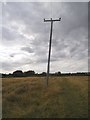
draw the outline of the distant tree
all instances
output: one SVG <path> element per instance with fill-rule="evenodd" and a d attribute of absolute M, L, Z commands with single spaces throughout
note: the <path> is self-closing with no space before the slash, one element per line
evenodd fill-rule
<path fill-rule="evenodd" d="M 61 72 L 59 70 L 58 75 L 61 75 Z"/>
<path fill-rule="evenodd" d="M 2 74 L 2 78 L 7 77 L 7 74 Z"/>
<path fill-rule="evenodd" d="M 10 73 L 6 76 L 10 77 L 14 76 Z"/>
<path fill-rule="evenodd" d="M 46 72 L 42 72 L 41 74 L 42 76 L 46 76 Z"/>
<path fill-rule="evenodd" d="M 35 72 L 31 70 L 24 72 L 24 76 L 31 76 L 35 75 Z"/>
<path fill-rule="evenodd" d="M 13 74 L 14 77 L 22 77 L 23 76 L 23 72 L 20 70 L 16 70 L 18 71 L 14 71 Z"/>
<path fill-rule="evenodd" d="M 61 75 L 61 72 L 59 71 L 57 72 L 55 72 L 56 77 L 57 76 Z"/>

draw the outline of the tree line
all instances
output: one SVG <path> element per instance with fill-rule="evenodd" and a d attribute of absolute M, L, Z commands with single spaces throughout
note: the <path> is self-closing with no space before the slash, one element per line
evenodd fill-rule
<path fill-rule="evenodd" d="M 35 71 L 31 70 L 24 72 L 21 70 L 17 70 L 15 71 L 11 74 L 12 73 L 6 74 L 0 73 L 0 77 L 4 77 L 2 78 L 7 77 L 29 77 L 38 76 L 36 77 L 41 76 L 45 76 L 48 74 L 45 72 L 39 73 L 35 73 Z M 50 73 L 50 76 L 90 76 L 90 72 L 84 72 L 70 73 L 62 73 L 59 71 L 60 72 Z"/>

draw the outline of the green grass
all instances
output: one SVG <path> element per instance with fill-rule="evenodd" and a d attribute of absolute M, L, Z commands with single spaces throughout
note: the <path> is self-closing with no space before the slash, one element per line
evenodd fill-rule
<path fill-rule="evenodd" d="M 48 88 L 46 88 L 45 83 L 45 78 L 43 77 L 36 77 L 28 78 L 30 77 L 24 78 L 4 78 L 2 79 L 2 83 L 3 87 L 2 88 L 3 92 L 2 99 L 3 114 L 3 118 L 87 118 L 88 116 L 88 77 L 82 76 L 72 76 L 70 77 L 50 77 L 49 82 Z"/>

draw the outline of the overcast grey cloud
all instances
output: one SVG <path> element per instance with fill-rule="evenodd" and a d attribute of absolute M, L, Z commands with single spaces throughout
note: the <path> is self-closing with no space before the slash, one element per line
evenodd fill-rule
<path fill-rule="evenodd" d="M 87 71 L 88 69 L 88 3 L 84 2 L 52 2 L 54 3 L 48 2 L 26 2 L 28 3 L 22 2 L 7 2 L 6 4 L 2 3 L 2 22 L 3 20 L 2 27 L 2 41 L 0 47 L 2 59 L 1 58 L 0 62 L 3 66 L 1 70 L 3 72 L 11 72 L 15 70 L 20 69 L 25 71 L 26 70 L 32 69 L 38 72 L 46 71 L 47 65 L 48 51 L 49 37 L 50 27 L 50 23 L 46 23 L 42 20 L 45 18 L 51 18 L 55 19 L 61 17 L 61 21 L 59 22 L 55 22 L 53 28 L 52 50 L 51 53 L 51 66 L 50 71 L 53 72 L 59 71 L 64 72 L 68 72 Z"/>

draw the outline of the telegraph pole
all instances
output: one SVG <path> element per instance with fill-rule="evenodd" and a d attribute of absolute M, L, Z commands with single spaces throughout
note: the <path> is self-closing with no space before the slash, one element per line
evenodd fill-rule
<path fill-rule="evenodd" d="M 48 85 L 49 74 L 50 66 L 50 60 L 51 48 L 52 36 L 53 24 L 53 22 L 58 21 L 62 20 L 60 19 L 62 18 L 56 19 L 52 19 L 52 18 L 48 20 L 44 19 L 44 22 L 51 22 L 51 24 L 50 37 L 49 48 L 48 61 L 47 72 L 46 85 L 47 87 Z"/>

